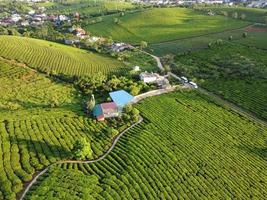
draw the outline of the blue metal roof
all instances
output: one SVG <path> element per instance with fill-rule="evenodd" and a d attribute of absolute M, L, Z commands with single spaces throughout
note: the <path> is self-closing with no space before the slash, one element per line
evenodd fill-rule
<path fill-rule="evenodd" d="M 119 90 L 119 91 L 110 92 L 109 94 L 112 99 L 116 104 L 118 106 L 122 107 L 131 102 L 134 98 L 134 97 L 127 92 L 123 90 Z"/>
<path fill-rule="evenodd" d="M 96 117 L 103 115 L 103 112 L 100 104 L 99 104 L 95 105 L 95 107 L 93 109 L 93 115 Z"/>

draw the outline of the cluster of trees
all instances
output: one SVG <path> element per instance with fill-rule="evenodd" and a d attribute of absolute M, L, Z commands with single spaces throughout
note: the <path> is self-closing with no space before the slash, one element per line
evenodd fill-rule
<path fill-rule="evenodd" d="M 129 92 L 134 96 L 139 94 L 139 93 L 148 91 L 152 86 L 145 83 L 144 82 L 135 80 L 130 77 L 128 77 L 122 76 L 118 77 L 114 75 L 110 78 L 109 78 L 101 73 L 97 73 L 90 76 L 84 76 L 75 81 L 75 85 L 85 94 L 88 95 L 95 94 L 99 94 L 103 95 L 115 90 L 123 89 Z"/>

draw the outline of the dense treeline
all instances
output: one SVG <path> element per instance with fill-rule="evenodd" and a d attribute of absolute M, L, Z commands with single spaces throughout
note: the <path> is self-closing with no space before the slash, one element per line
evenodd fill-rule
<path fill-rule="evenodd" d="M 267 194 L 266 179 L 266 156 L 265 152 L 267 131 L 266 127 L 250 121 L 246 118 L 213 103 L 206 96 L 193 92 L 183 92 L 170 94 L 151 98 L 144 101 L 137 106 L 141 111 L 145 119 L 143 123 L 132 129 L 120 139 L 112 153 L 102 161 L 90 164 L 61 164 L 57 166 L 63 169 L 81 170 L 86 175 L 94 175 L 98 178 L 99 186 L 103 189 L 98 191 L 98 199 L 216 199 L 247 199 L 251 198 L 264 199 Z M 37 196 L 43 196 L 39 191 L 56 192 L 67 192 L 65 188 L 51 186 L 43 183 L 51 179 L 52 173 L 48 173 L 45 177 L 40 179 L 27 196 L 27 199 L 33 199 Z"/>

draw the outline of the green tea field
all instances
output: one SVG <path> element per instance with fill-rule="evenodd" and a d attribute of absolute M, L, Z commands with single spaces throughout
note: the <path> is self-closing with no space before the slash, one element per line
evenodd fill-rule
<path fill-rule="evenodd" d="M 179 92 L 147 99 L 137 106 L 146 120 L 123 136 L 110 155 L 102 161 L 91 164 L 60 164 L 50 170 L 38 180 L 29 192 L 25 199 L 30 200 L 40 200 L 49 198 L 62 199 L 116 199 L 252 199 L 263 199 L 267 196 L 266 151 L 266 144 L 267 128 L 233 112 L 225 109 L 208 100 L 207 97 L 194 92 Z M 89 187 L 84 187 L 88 182 L 92 183 Z M 79 184 L 74 186 L 74 182 Z M 76 176 L 81 178 L 77 180 Z"/>
<path fill-rule="evenodd" d="M 0 36 L 0 56 L 9 59 L 15 60 L 19 62 L 27 65 L 32 68 L 45 72 L 49 72 L 62 73 L 69 75 L 89 75 L 96 72 L 101 72 L 108 75 L 108 74 L 119 73 L 126 70 L 123 63 L 120 62 L 113 58 L 108 57 L 103 55 L 90 52 L 76 48 L 47 41 L 29 38 L 22 37 L 8 36 Z"/>
<path fill-rule="evenodd" d="M 117 16 L 111 17 L 103 17 L 103 21 L 99 23 L 89 25 L 86 27 L 87 31 L 97 35 L 110 36 L 115 40 L 133 43 L 138 43 L 141 41 L 146 41 L 149 43 L 154 43 L 182 38 L 185 38 L 210 33 L 247 26 L 248 22 L 233 19 L 221 16 L 208 16 L 192 10 L 183 8 L 157 8 L 132 14 L 128 13 L 121 17 Z M 114 18 L 118 18 L 119 22 L 114 22 Z"/>
<path fill-rule="evenodd" d="M 266 50 L 262 50 L 231 43 L 227 43 L 222 45 L 218 45 L 208 49 L 193 52 L 187 55 L 180 55 L 175 57 L 175 63 L 172 67 L 172 69 L 175 73 L 188 76 L 191 78 L 196 78 L 198 83 L 205 88 L 242 107 L 256 114 L 262 118 L 267 119 L 267 83 L 266 79 L 267 75 L 267 63 Z"/>
<path fill-rule="evenodd" d="M 97 123 L 94 119 L 90 118 L 84 114 L 82 106 L 82 98 L 79 92 L 71 85 L 58 81 L 53 80 L 32 70 L 20 65 L 12 64 L 10 61 L 0 60 L 0 135 L 0 199 L 11 200 L 15 199 L 17 193 L 21 191 L 24 183 L 31 180 L 35 172 L 58 160 L 66 159 L 71 157 L 71 150 L 75 141 L 80 138 L 85 138 L 90 141 L 93 154 L 91 159 L 98 157 L 104 153 L 111 145 L 111 141 L 114 136 L 108 132 L 110 127 L 104 122 Z M 118 129 L 127 127 L 127 123 L 122 126 L 118 125 Z"/>

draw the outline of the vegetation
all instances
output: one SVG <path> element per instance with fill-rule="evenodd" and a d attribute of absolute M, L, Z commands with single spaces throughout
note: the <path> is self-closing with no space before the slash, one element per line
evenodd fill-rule
<path fill-rule="evenodd" d="M 196 78 L 198 83 L 202 86 L 213 92 L 222 96 L 226 99 L 231 101 L 242 107 L 247 109 L 255 113 L 260 117 L 267 119 L 267 108 L 266 110 L 267 98 L 266 94 L 267 86 L 266 78 L 267 76 L 267 62 L 266 51 L 228 43 L 229 44 L 219 45 L 214 44 L 212 48 L 191 53 L 187 55 L 179 55 L 175 57 L 175 61 L 171 67 L 174 72 L 181 75 L 185 75 L 191 78 Z"/>
<path fill-rule="evenodd" d="M 112 17 L 103 17 L 103 21 L 99 23 L 89 25 L 85 28 L 90 32 L 96 35 L 102 35 L 107 37 L 111 36 L 114 40 L 134 43 L 138 44 L 142 41 L 146 41 L 150 44 L 151 43 L 159 42 L 194 36 L 236 28 L 247 25 L 249 23 L 239 20 L 234 20 L 226 17 L 218 16 L 208 16 L 192 10 L 184 8 L 153 8 L 155 9 L 146 10 L 140 13 L 127 13 L 123 16 L 119 16 L 120 23 L 116 25 Z"/>
<path fill-rule="evenodd" d="M 103 190 L 99 186 L 99 182 L 97 176 L 86 175 L 80 171 L 76 169 L 69 170 L 56 168 L 51 168 L 49 171 L 49 176 L 43 177 L 42 186 L 37 188 L 38 195 L 33 195 L 30 199 L 40 200 L 53 199 L 62 199 L 66 200 L 83 199 L 90 200 L 99 197 L 98 193 Z M 26 200 L 29 198 L 25 198 Z"/>
<path fill-rule="evenodd" d="M 73 154 L 74 158 L 80 160 L 91 159 L 92 157 L 93 152 L 91 148 L 91 143 L 86 140 L 86 138 L 82 138 L 80 139 L 75 141 L 74 145 L 73 146 Z"/>
<path fill-rule="evenodd" d="M 75 169 L 83 172 L 85 176 L 94 176 L 88 180 L 98 179 L 99 186 L 97 199 L 156 199 L 160 198 L 165 199 L 246 199 L 253 198 L 264 199 L 267 190 L 265 182 L 266 178 L 265 168 L 266 162 L 266 144 L 267 128 L 260 125 L 232 111 L 223 108 L 209 101 L 206 97 L 194 92 L 183 92 L 159 96 L 147 99 L 137 106 L 141 111 L 145 121 L 128 132 L 121 138 L 112 152 L 102 161 L 90 164 L 59 164 L 58 168 L 71 170 Z M 67 191 L 66 187 L 43 185 L 54 174 L 50 172 L 48 178 L 41 178 L 27 196 L 27 200 L 43 194 L 38 191 L 62 193 Z M 66 183 L 68 178 L 62 177 L 62 182 Z"/>
<path fill-rule="evenodd" d="M 243 20 L 253 22 L 264 23 L 264 19 L 266 15 L 266 9 L 249 8 L 243 7 L 235 7 L 217 6 L 210 6 L 206 7 L 198 6 L 197 10 L 206 11 L 210 10 L 216 14 L 221 15 L 228 16 L 236 18 L 240 18 Z"/>
<path fill-rule="evenodd" d="M 31 180 L 36 170 L 40 170 L 52 163 L 73 157 L 73 148 L 77 150 L 76 140 L 81 141 L 85 140 L 89 142 L 91 151 L 87 152 L 88 148 L 85 148 L 87 158 L 96 158 L 102 155 L 110 146 L 114 135 L 128 127 L 135 120 L 134 116 L 129 119 L 124 117 L 96 123 L 94 119 L 85 116 L 82 106 L 83 98 L 74 86 L 38 73 L 28 68 L 24 65 L 18 65 L 14 62 L 1 59 L 0 64 L 0 83 L 1 81 L 0 105 L 0 199 L 15 199 L 16 193 L 20 192 L 24 183 Z M 81 154 L 76 153 L 77 157 L 83 159 L 83 148 Z M 117 132 L 110 132 L 110 128 L 116 129 Z"/>
<path fill-rule="evenodd" d="M 63 73 L 69 75 L 89 75 L 97 72 L 101 72 L 106 75 L 114 73 L 120 73 L 127 69 L 123 68 L 124 64 L 112 58 L 106 56 L 91 52 L 55 43 L 42 40 L 21 37 L 7 36 L 0 36 L 0 56 L 4 57 L 8 59 L 13 59 L 25 64 L 32 68 L 48 73 L 57 74 Z"/>

